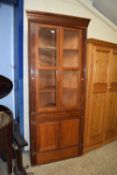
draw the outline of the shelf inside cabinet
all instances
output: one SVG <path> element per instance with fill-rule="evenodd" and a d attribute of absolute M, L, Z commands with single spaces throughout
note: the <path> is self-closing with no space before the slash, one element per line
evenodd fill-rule
<path fill-rule="evenodd" d="M 40 44 L 38 48 L 40 49 L 47 50 L 56 50 L 56 47 L 54 46 L 42 44 Z"/>
<path fill-rule="evenodd" d="M 78 49 L 64 49 L 63 52 L 63 62 L 62 63 L 64 67 L 78 67 L 79 65 L 79 61 L 80 57 L 79 59 L 79 53 Z"/>
<path fill-rule="evenodd" d="M 56 86 L 47 86 L 49 87 L 44 87 L 39 89 L 39 92 L 48 92 L 46 93 L 51 92 L 49 93 L 54 92 L 56 91 Z"/>
<path fill-rule="evenodd" d="M 39 102 L 40 108 L 53 107 L 57 106 L 56 105 L 56 93 L 55 92 L 47 93 L 43 92 L 39 92 Z"/>

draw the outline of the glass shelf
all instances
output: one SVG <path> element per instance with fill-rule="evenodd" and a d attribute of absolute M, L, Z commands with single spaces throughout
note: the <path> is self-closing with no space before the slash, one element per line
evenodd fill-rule
<path fill-rule="evenodd" d="M 46 93 L 51 92 L 55 92 L 56 90 L 56 86 L 50 86 L 42 88 L 41 89 L 40 87 L 39 92 L 48 92 Z"/>

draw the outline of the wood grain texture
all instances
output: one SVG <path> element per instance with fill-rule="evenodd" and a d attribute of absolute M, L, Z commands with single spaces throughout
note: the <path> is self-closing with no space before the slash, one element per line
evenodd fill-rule
<path fill-rule="evenodd" d="M 102 41 L 93 39 L 89 39 L 88 41 L 87 64 L 87 88 L 86 103 L 85 124 L 84 145 L 84 151 L 92 149 L 102 145 L 111 141 L 117 136 L 117 110 L 115 106 L 117 106 L 117 74 L 117 45 L 112 43 Z"/>
<path fill-rule="evenodd" d="M 32 164 L 41 164 L 49 162 L 54 161 L 65 159 L 71 157 L 77 156 L 82 154 L 83 137 L 84 127 L 85 99 L 85 79 L 86 51 L 86 47 L 87 27 L 90 20 L 88 19 L 81 18 L 64 15 L 60 15 L 42 12 L 27 12 L 29 28 L 29 82 L 30 126 L 31 161 Z"/>

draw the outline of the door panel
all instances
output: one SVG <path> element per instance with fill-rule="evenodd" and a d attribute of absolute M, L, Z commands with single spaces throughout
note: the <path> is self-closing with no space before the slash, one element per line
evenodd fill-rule
<path fill-rule="evenodd" d="M 106 127 L 105 134 L 105 139 L 110 139 L 115 136 L 117 136 L 117 51 L 112 50 L 111 55 L 111 57 L 109 61 L 109 79 L 108 90 L 108 94 L 107 109 L 106 108 L 107 113 L 105 123 Z"/>
<path fill-rule="evenodd" d="M 104 130 L 103 126 L 105 114 L 106 107 L 107 93 L 107 82 L 108 76 L 107 78 L 108 72 L 108 67 L 109 55 L 109 51 L 107 48 L 95 47 L 94 48 L 94 53 L 92 61 L 93 61 L 92 74 L 91 73 L 92 79 L 92 83 L 90 92 L 91 94 L 91 99 L 89 109 L 89 126 L 88 133 L 89 131 L 88 145 L 94 145 L 103 141 L 104 134 Z"/>
<path fill-rule="evenodd" d="M 78 89 L 79 91 L 78 87 L 79 89 L 78 85 L 79 87 L 78 79 L 79 81 L 78 75 L 78 71 L 66 70 L 63 71 L 63 76 L 62 91 L 62 106 L 66 108 L 74 107 L 78 108 L 78 92 L 79 94 Z"/>
<path fill-rule="evenodd" d="M 52 70 L 40 70 L 39 73 L 38 84 L 38 88 L 40 89 L 36 90 L 40 93 L 38 93 L 36 99 L 37 97 L 37 102 L 39 98 L 39 104 L 38 108 L 52 108 L 56 107 L 56 71 Z"/>
<path fill-rule="evenodd" d="M 33 111 L 37 112 L 41 111 L 50 110 L 57 110 L 58 106 L 58 92 L 59 94 L 58 87 L 58 83 L 57 81 L 58 77 L 57 72 L 58 70 L 59 58 L 58 54 L 59 50 L 59 41 L 58 36 L 59 31 L 58 27 L 49 25 L 42 25 L 34 24 L 34 27 L 32 24 L 31 30 L 33 41 L 31 49 L 31 53 L 35 53 L 32 55 L 31 72 L 31 78 L 32 82 L 33 92 L 32 98 L 35 105 Z"/>
<path fill-rule="evenodd" d="M 63 148 L 72 146 L 80 144 L 79 143 L 79 134 L 80 124 L 80 120 L 78 119 L 69 119 L 71 120 L 66 120 L 60 121 L 60 147 Z"/>
<path fill-rule="evenodd" d="M 90 127 L 89 134 L 90 132 L 89 139 L 89 144 L 95 144 L 101 142 L 103 138 L 103 123 L 105 111 L 105 103 L 106 97 L 105 95 L 107 94 L 103 93 L 104 94 L 100 93 L 102 94 L 97 93 L 99 94 L 93 94 L 91 106 L 90 119 Z"/>
<path fill-rule="evenodd" d="M 80 82 L 81 76 L 81 36 L 81 30 L 77 30 L 69 28 L 63 28 L 63 29 L 61 32 L 63 36 L 63 38 L 61 44 L 61 51 L 62 49 L 61 56 L 61 79 L 61 107 L 64 109 L 68 109 L 72 108 L 76 109 L 80 108 L 80 94 L 81 80 Z"/>
<path fill-rule="evenodd" d="M 37 127 L 36 134 L 37 132 L 36 140 L 37 138 L 36 142 L 37 140 L 37 148 L 39 152 L 48 151 L 50 151 L 58 149 L 58 145 L 59 129 L 59 122 L 57 121 L 53 122 L 55 121 L 51 122 L 40 123 Z"/>
<path fill-rule="evenodd" d="M 115 51 L 113 50 L 111 58 L 109 63 L 110 67 L 110 73 L 109 71 L 110 79 L 110 83 L 117 83 L 117 50 Z"/>
<path fill-rule="evenodd" d="M 106 139 L 107 139 L 111 138 L 116 135 L 117 135 L 117 92 L 112 92 L 108 94 L 108 102 L 106 112 L 106 121 L 105 119 L 106 131 L 105 129 L 106 137 L 105 135 Z"/>
<path fill-rule="evenodd" d="M 93 62 L 94 67 L 93 74 L 94 72 L 93 77 L 93 81 L 94 85 L 96 83 L 107 83 L 107 71 L 108 67 L 109 55 L 109 50 L 100 48 L 101 47 L 97 48 L 99 47 L 95 48 L 95 53 L 94 64 Z"/>

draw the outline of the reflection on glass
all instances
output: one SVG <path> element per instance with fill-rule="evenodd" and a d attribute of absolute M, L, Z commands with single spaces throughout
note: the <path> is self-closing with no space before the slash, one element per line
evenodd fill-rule
<path fill-rule="evenodd" d="M 42 66 L 55 66 L 56 64 L 56 51 L 53 49 L 43 48 L 39 48 L 39 65 Z"/>
<path fill-rule="evenodd" d="M 42 27 L 44 28 L 40 28 L 39 31 L 39 65 L 42 66 L 55 66 L 56 64 L 56 29 L 52 29 L 46 28 Z"/>
<path fill-rule="evenodd" d="M 64 49 L 78 49 L 79 45 L 79 32 L 75 31 L 65 30 L 64 33 Z"/>

